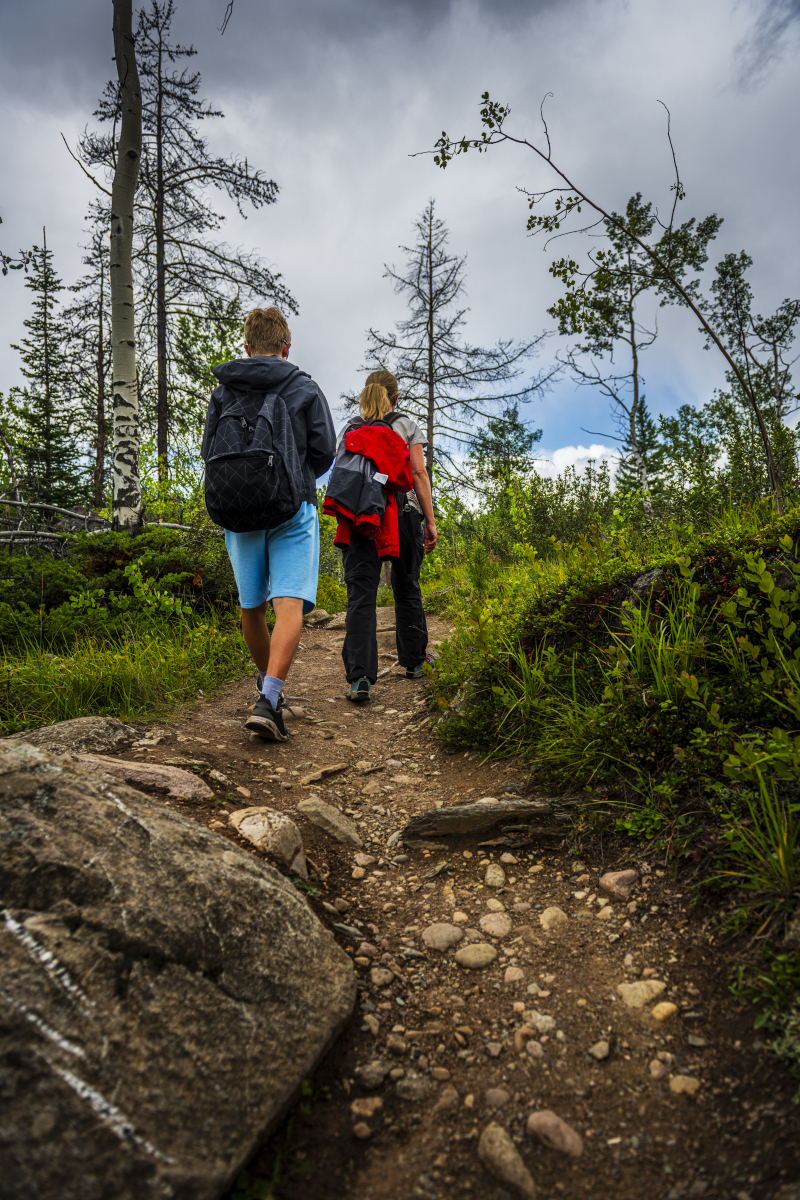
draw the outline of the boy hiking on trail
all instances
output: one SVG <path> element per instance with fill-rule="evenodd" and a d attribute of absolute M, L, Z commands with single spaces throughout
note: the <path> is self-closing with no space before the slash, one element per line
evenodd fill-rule
<path fill-rule="evenodd" d="M 378 675 L 376 600 L 383 560 L 391 560 L 391 581 L 395 602 L 397 656 L 409 679 L 422 679 L 426 662 L 433 663 L 433 656 L 427 652 L 428 634 L 420 587 L 420 570 L 425 555 L 435 548 L 437 537 L 430 482 L 424 462 L 425 435 L 412 418 L 396 410 L 400 392 L 395 376 L 384 369 L 369 374 L 359 400 L 360 417 L 350 421 L 339 435 L 336 462 L 329 481 L 323 511 L 339 518 L 335 541 L 342 553 L 347 596 L 346 635 L 342 651 L 348 685 L 345 698 L 358 703 L 367 700 Z"/>
<path fill-rule="evenodd" d="M 326 398 L 311 377 L 288 361 L 292 333 L 278 308 L 251 310 L 244 323 L 246 357 L 211 368 L 219 383 L 210 400 L 201 452 L 206 465 L 205 493 L 209 516 L 225 529 L 225 540 L 239 594 L 243 635 L 258 672 L 258 699 L 245 728 L 269 740 L 284 741 L 288 738 L 282 713 L 282 689 L 301 637 L 303 615 L 315 608 L 319 561 L 319 531 L 315 480 L 330 468 L 335 452 L 335 431 Z M 274 608 L 275 622 L 271 637 L 265 619 L 267 602 Z"/>

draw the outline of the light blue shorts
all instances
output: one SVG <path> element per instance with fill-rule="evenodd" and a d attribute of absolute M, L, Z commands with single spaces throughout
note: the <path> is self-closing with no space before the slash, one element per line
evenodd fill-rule
<path fill-rule="evenodd" d="M 303 614 L 310 612 L 316 605 L 320 545 L 317 507 L 309 502 L 303 502 L 297 514 L 289 521 L 273 529 L 239 533 L 225 530 L 226 546 L 238 589 L 240 606 L 244 609 L 258 608 L 264 601 L 282 597 L 303 598 Z"/>

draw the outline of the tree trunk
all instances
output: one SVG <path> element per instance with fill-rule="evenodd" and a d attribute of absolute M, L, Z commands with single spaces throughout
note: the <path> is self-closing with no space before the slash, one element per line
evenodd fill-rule
<path fill-rule="evenodd" d="M 638 439 L 636 431 L 636 418 L 639 406 L 638 352 L 633 304 L 632 297 L 628 309 L 632 358 L 633 403 L 629 412 L 629 433 L 632 451 L 639 479 L 641 492 L 644 498 L 644 509 L 647 516 L 651 516 L 651 507 L 647 494 L 649 484 L 646 463 L 638 444 Z"/>
<path fill-rule="evenodd" d="M 434 313 L 432 248 L 433 232 L 432 225 L 433 217 L 432 208 L 429 212 L 427 281 L 428 285 L 428 389 L 426 467 L 432 487 L 433 482 L 435 394 L 434 383 Z"/>
<path fill-rule="evenodd" d="M 158 86 L 156 124 L 156 186 L 155 209 L 156 271 L 157 373 L 157 449 L 159 482 L 165 482 L 168 475 L 168 402 L 167 379 L 167 326 L 164 218 L 163 132 L 162 119 L 163 97 L 163 83 L 161 29 L 159 25 Z"/>
<path fill-rule="evenodd" d="M 102 509 L 105 500 L 104 485 L 106 427 L 105 410 L 105 396 L 106 376 L 103 309 L 104 297 L 104 271 L 102 261 L 100 267 L 100 290 L 98 308 L 98 319 L 96 369 L 97 395 L 96 412 L 96 455 L 93 485 L 94 496 L 93 500 L 95 509 Z"/>
<path fill-rule="evenodd" d="M 141 525 L 142 509 L 139 473 L 139 445 L 138 394 L 132 273 L 133 213 L 141 154 L 142 128 L 142 104 L 132 31 L 132 0 L 113 0 L 113 35 L 121 104 L 121 122 L 111 200 L 110 263 L 112 346 L 113 432 L 113 520 L 115 529 L 137 533 Z"/>

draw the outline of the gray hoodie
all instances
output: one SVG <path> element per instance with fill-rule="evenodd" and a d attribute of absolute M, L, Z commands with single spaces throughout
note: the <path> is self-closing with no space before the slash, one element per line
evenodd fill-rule
<path fill-rule="evenodd" d="M 211 396 L 201 452 L 204 459 L 210 451 L 209 442 L 223 403 L 233 397 L 238 385 L 242 388 L 263 388 L 265 392 L 278 392 L 284 400 L 290 418 L 302 469 L 305 488 L 303 500 L 316 505 L 316 479 L 326 472 L 334 461 L 336 446 L 335 431 L 326 398 L 312 378 L 287 360 L 274 356 L 255 356 L 214 366 L 211 371 L 220 383 Z"/>

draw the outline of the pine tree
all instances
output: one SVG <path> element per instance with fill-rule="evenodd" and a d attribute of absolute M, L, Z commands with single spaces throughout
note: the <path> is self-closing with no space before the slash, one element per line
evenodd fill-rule
<path fill-rule="evenodd" d="M 23 324 L 30 334 L 23 338 L 20 345 L 12 345 L 22 357 L 22 374 L 30 382 L 26 388 L 13 388 L 9 396 L 10 406 L 19 423 L 18 433 L 28 495 L 46 503 L 67 506 L 80 501 L 82 492 L 79 460 L 80 454 L 71 431 L 71 370 L 66 350 L 67 331 L 56 315 L 59 294 L 64 288 L 53 268 L 53 253 L 47 249 L 45 234 L 41 248 L 35 248 L 31 255 L 30 272 L 24 285 L 34 293 L 33 313 Z"/>
<path fill-rule="evenodd" d="M 486 425 L 477 432 L 470 447 L 469 460 L 477 481 L 492 490 L 498 483 L 503 487 L 511 475 L 528 475 L 533 468 L 535 459 L 532 453 L 534 444 L 541 439 L 542 430 L 531 430 L 528 424 L 520 419 L 518 402 L 514 401 L 503 409 L 500 415 L 488 418 Z"/>
<path fill-rule="evenodd" d="M 651 495 L 657 495 L 659 490 L 659 477 L 663 473 L 665 448 L 660 439 L 657 428 L 649 413 L 643 394 L 638 403 L 635 415 L 635 425 L 637 448 L 644 461 L 648 488 Z M 633 445 L 629 434 L 623 443 L 621 460 L 617 469 L 615 482 L 617 490 L 621 492 L 641 491 L 641 471 L 633 452 Z"/>

